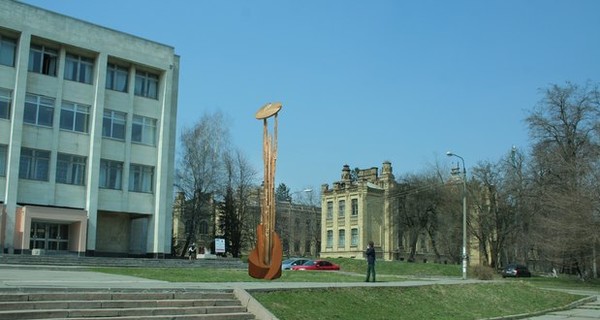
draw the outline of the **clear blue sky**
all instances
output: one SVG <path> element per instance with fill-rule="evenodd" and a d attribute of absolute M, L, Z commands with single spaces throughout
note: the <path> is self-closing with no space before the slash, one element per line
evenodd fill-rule
<path fill-rule="evenodd" d="M 524 118 L 542 96 L 538 90 L 552 84 L 598 82 L 600 77 L 600 0 L 511 1 L 354 1 L 346 0 L 324 1 L 205 1 L 123 0 L 119 1 L 27 0 L 30 4 L 172 46 L 181 58 L 178 127 L 189 126 L 205 112 L 221 111 L 228 116 L 233 144 L 242 150 L 262 176 L 262 123 L 254 118 L 255 112 L 266 102 L 281 101 L 284 105 L 279 118 L 279 152 L 275 183 L 286 183 L 292 191 L 313 188 L 339 180 L 342 166 L 347 163 L 353 168 L 381 167 L 382 161 L 391 160 L 396 176 L 427 170 L 433 164 L 452 165 L 444 152 L 451 150 L 464 157 L 468 169 L 483 160 L 497 161 L 514 146 L 527 151 L 530 140 Z"/>

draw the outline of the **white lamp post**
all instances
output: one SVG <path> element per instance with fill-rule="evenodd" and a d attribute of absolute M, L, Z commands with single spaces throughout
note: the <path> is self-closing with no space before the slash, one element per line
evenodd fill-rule
<path fill-rule="evenodd" d="M 462 279 L 465 280 L 467 279 L 467 244 L 466 221 L 466 213 L 467 209 L 466 198 L 467 193 L 466 190 L 466 169 L 464 159 L 460 156 L 452 152 L 448 151 L 447 156 L 451 157 L 453 156 L 461 159 L 463 167 L 463 178 L 462 176 L 463 184 L 463 196 L 462 194 L 463 202 L 463 232 L 462 255 Z"/>

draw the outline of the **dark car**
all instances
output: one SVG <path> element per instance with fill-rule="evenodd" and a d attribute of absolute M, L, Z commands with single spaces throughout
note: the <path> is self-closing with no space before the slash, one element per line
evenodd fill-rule
<path fill-rule="evenodd" d="M 510 264 L 503 268 L 501 274 L 503 278 L 510 277 L 531 277 L 531 274 L 527 267 L 528 266 L 517 264 Z"/>

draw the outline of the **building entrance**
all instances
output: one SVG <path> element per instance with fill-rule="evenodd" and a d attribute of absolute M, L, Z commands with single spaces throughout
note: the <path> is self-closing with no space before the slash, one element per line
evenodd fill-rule
<path fill-rule="evenodd" d="M 68 250 L 69 224 L 61 224 L 31 221 L 30 240 L 30 249 L 41 249 L 59 251 L 64 251 Z"/>

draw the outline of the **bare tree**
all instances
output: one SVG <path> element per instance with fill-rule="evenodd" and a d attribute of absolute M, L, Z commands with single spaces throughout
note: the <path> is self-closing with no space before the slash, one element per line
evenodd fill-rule
<path fill-rule="evenodd" d="M 231 253 L 233 257 L 238 257 L 245 245 L 254 239 L 254 228 L 256 224 L 252 216 L 251 204 L 253 195 L 252 191 L 257 189 L 254 184 L 256 178 L 257 172 L 249 163 L 241 151 L 237 150 L 235 153 L 229 152 L 225 154 L 223 160 L 225 168 L 227 179 L 221 210 L 220 229 L 224 236 L 227 243 L 227 251 Z"/>
<path fill-rule="evenodd" d="M 599 138 L 598 132 L 600 109 L 600 94 L 597 86 L 587 85 L 582 87 L 568 82 L 565 86 L 552 85 L 543 92 L 544 96 L 540 102 L 526 119 L 534 142 L 533 147 L 532 176 L 538 196 L 536 206 L 538 218 L 536 225 L 536 251 L 540 253 L 540 257 L 573 270 L 583 276 L 592 264 L 594 248 L 598 231 L 593 215 L 598 212 L 597 201 L 589 190 L 598 186 L 590 183 L 594 174 L 594 165 L 599 155 Z"/>
<path fill-rule="evenodd" d="M 222 155 L 229 147 L 229 135 L 228 130 L 224 123 L 224 117 L 222 113 L 216 112 L 211 114 L 206 112 L 192 127 L 183 129 L 180 139 L 181 149 L 178 160 L 176 188 L 184 193 L 186 201 L 183 215 L 186 228 L 186 242 L 184 246 L 183 253 L 189 244 L 195 242 L 198 234 L 200 223 L 213 223 L 213 237 L 215 218 L 212 214 L 214 210 L 209 210 L 211 199 L 222 183 L 223 176 Z"/>
<path fill-rule="evenodd" d="M 409 175 L 400 179 L 398 191 L 394 196 L 398 199 L 399 229 L 400 234 L 407 237 L 408 243 L 408 261 L 412 262 L 415 261 L 417 252 L 417 244 L 420 238 L 426 235 L 431 244 L 431 247 L 436 257 L 436 261 L 441 261 L 441 254 L 438 247 L 439 225 L 438 221 L 440 209 L 439 209 L 443 202 L 443 193 L 442 182 L 437 175 L 424 175 Z"/>

